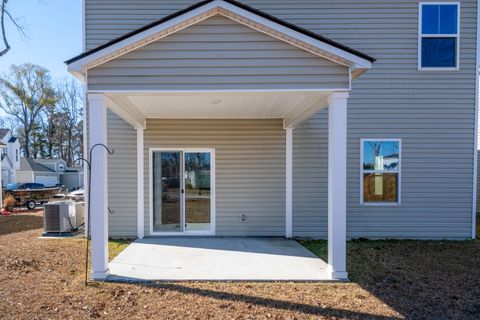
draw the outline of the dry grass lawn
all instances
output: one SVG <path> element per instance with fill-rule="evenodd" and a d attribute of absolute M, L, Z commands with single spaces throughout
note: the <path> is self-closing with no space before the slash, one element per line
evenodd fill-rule
<path fill-rule="evenodd" d="M 84 239 L 40 239 L 42 223 L 41 212 L 0 217 L 0 319 L 87 319 L 91 318 L 122 319 L 328 319 L 480 319 L 480 242 L 357 241 L 349 243 L 348 265 L 352 283 L 257 283 L 191 282 L 136 284 L 95 283 L 85 288 L 83 282 Z M 320 255 L 325 255 L 325 242 L 307 242 L 306 246 Z M 113 254 L 120 251 L 126 244 L 121 242 L 111 242 L 110 247 Z"/>

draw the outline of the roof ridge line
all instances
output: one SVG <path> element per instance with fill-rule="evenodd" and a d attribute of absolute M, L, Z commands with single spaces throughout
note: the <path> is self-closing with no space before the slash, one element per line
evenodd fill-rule
<path fill-rule="evenodd" d="M 376 59 L 366 54 L 321 35 L 278 18 L 263 11 L 254 8 L 235 0 L 204 0 L 171 14 L 166 16 L 161 19 L 152 22 L 140 28 L 131 31 L 123 35 L 113 39 L 101 45 L 86 51 L 64 62 L 68 65 L 120 42 L 148 30 L 189 12 L 213 2 L 220 1 L 227 3 L 254 14 L 297 32 L 337 48 L 373 63 Z"/>

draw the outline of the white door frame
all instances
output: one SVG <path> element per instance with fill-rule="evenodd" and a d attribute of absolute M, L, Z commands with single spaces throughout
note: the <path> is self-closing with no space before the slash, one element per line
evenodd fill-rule
<path fill-rule="evenodd" d="M 171 148 L 149 148 L 149 223 L 150 235 L 155 236 L 183 236 L 187 235 L 196 236 L 210 236 L 215 235 L 216 200 L 215 199 L 216 195 L 215 188 L 215 149 L 211 148 L 183 148 L 173 147 Z M 185 211 L 185 192 L 181 196 L 181 217 L 183 224 L 182 226 L 185 231 L 177 232 L 154 232 L 153 229 L 153 152 L 162 152 L 163 151 L 180 152 L 183 154 L 190 152 L 206 152 L 210 153 L 210 210 L 210 230 L 206 231 L 186 231 L 184 227 Z M 181 174 L 181 188 L 184 189 L 185 171 L 185 164 L 182 155 Z"/>

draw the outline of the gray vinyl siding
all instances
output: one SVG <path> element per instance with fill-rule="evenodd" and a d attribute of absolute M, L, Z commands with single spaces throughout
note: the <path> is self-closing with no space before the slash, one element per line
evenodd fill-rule
<path fill-rule="evenodd" d="M 114 237 L 137 237 L 137 174 L 136 131 L 127 123 L 110 111 L 109 110 L 107 115 L 108 127 L 107 139 L 109 148 L 114 149 L 114 154 L 108 156 L 108 205 L 113 212 L 109 217 L 108 223 L 109 229 L 109 236 Z"/>
<path fill-rule="evenodd" d="M 89 70 L 89 89 L 96 90 L 236 90 L 261 89 L 322 89 L 349 88 L 348 68 L 310 53 L 221 16 L 215 16 L 160 40 L 140 48 L 111 61 Z"/>
<path fill-rule="evenodd" d="M 324 109 L 301 125 L 294 129 L 293 136 L 293 235 L 299 237 L 317 237 L 326 238 L 327 234 L 328 186 L 328 109 Z"/>
<path fill-rule="evenodd" d="M 394 238 L 466 238 L 471 235 L 474 129 L 476 15 L 476 0 L 461 0 L 460 70 L 451 72 L 421 72 L 417 70 L 418 37 L 418 0 L 374 0 L 364 1 L 338 0 L 332 1 L 304 0 L 297 2 L 286 0 L 242 0 L 247 4 L 280 18 L 359 50 L 376 58 L 373 68 L 353 82 L 348 105 L 348 130 L 347 233 L 349 237 Z M 327 110 L 294 130 L 294 236 L 327 237 Z M 198 1 L 164 0 L 144 0 L 140 3 L 130 0 L 86 0 L 86 48 L 92 48 L 125 33 L 187 6 Z M 402 138 L 401 204 L 397 206 L 360 206 L 360 138 Z"/>
<path fill-rule="evenodd" d="M 149 119 L 144 134 L 145 158 L 145 230 L 147 236 L 150 230 L 149 191 L 150 185 L 149 148 L 210 148 L 215 150 L 216 223 L 216 235 L 243 236 L 285 236 L 285 133 L 280 119 L 253 120 L 172 120 Z M 246 215 L 246 222 L 241 222 L 241 215 Z"/>

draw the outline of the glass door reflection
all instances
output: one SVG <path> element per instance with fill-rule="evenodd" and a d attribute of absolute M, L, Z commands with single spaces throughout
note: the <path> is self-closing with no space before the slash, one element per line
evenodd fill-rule
<path fill-rule="evenodd" d="M 181 182 L 182 154 L 178 151 L 162 151 L 153 153 L 153 232 L 179 232 L 183 231 L 182 224 L 182 187 Z"/>
<path fill-rule="evenodd" d="M 184 156 L 185 202 L 184 212 L 185 218 L 185 231 L 210 231 L 211 227 L 211 156 L 210 152 L 185 152 Z"/>

